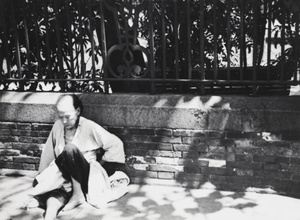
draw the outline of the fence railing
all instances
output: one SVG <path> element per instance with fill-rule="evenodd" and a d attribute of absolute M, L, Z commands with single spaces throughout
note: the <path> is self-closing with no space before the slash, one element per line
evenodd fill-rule
<path fill-rule="evenodd" d="M 130 1 L 90 0 L 20 0 L 0 0 L 1 11 L 0 17 L 0 63 L 2 70 L 0 77 L 0 89 L 5 90 L 106 92 L 187 93 L 224 93 L 251 94 L 276 92 L 287 93 L 290 86 L 299 84 L 300 53 L 299 24 L 299 13 L 300 3 L 296 0 L 176 0 L 134 0 Z"/>

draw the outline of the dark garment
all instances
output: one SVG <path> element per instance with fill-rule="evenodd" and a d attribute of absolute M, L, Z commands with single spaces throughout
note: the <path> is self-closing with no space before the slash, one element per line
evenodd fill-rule
<path fill-rule="evenodd" d="M 127 167 L 125 163 L 110 162 L 104 161 L 103 162 L 102 158 L 105 153 L 104 149 L 102 148 L 100 148 L 96 150 L 97 160 L 102 166 L 106 171 L 109 177 L 115 173 L 115 171 L 120 171 L 124 172 L 129 177 Z"/>
<path fill-rule="evenodd" d="M 41 195 L 34 196 L 35 199 L 39 202 L 39 206 L 40 208 L 45 209 L 47 208 L 47 201 L 51 196 L 51 198 L 55 198 L 61 202 L 62 206 L 61 208 L 65 205 L 67 204 L 71 197 L 71 193 L 66 192 L 64 189 L 60 188 L 61 189 L 56 189 L 49 192 L 45 193 Z"/>
<path fill-rule="evenodd" d="M 84 157 L 82 153 L 75 145 L 69 144 L 67 145 L 66 145 L 63 152 L 59 155 L 55 161 L 55 162 L 62 173 L 62 175 L 66 180 L 71 181 L 71 177 L 73 177 L 76 181 L 80 183 L 83 193 L 87 193 L 88 191 L 88 182 L 90 166 L 89 164 Z"/>

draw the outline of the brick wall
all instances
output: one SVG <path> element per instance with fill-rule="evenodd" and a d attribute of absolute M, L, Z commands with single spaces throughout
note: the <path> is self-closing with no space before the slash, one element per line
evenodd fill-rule
<path fill-rule="evenodd" d="M 52 127 L 52 124 L 27 123 L 13 122 L 0 122 L 0 168 L 14 169 L 23 170 L 37 170 L 41 153 L 42 147 L 45 142 Z"/>
<path fill-rule="evenodd" d="M 252 109 L 250 115 L 243 110 L 237 111 L 238 107 L 231 109 L 235 117 L 228 115 L 228 107 L 222 117 L 217 119 L 220 115 L 220 108 L 203 111 L 201 115 L 203 124 L 195 125 L 187 113 L 191 109 L 180 109 L 180 113 L 173 111 L 179 106 L 173 106 L 169 119 L 176 120 L 173 116 L 178 117 L 183 112 L 185 121 L 191 121 L 192 125 L 176 126 L 165 126 L 176 122 L 163 122 L 160 116 L 156 115 L 159 111 L 156 106 L 150 122 L 136 119 L 142 114 L 140 105 L 130 107 L 121 104 L 115 105 L 111 102 L 107 104 L 85 101 L 86 110 L 84 116 L 91 118 L 122 139 L 124 143 L 126 155 L 126 162 L 129 168 L 132 181 L 136 183 L 176 185 L 195 188 L 202 187 L 214 187 L 224 190 L 242 191 L 250 188 L 254 190 L 273 190 L 281 194 L 300 197 L 300 139 L 298 121 L 299 117 L 298 104 L 292 108 L 296 100 L 291 100 L 290 108 L 287 112 L 280 108 L 269 105 L 271 112 Z M 30 170 L 37 170 L 42 147 L 51 129 L 53 118 L 42 122 L 28 122 L 28 119 L 24 118 L 18 122 L 6 121 L 0 115 L 0 168 L 5 169 Z M 107 118 L 105 111 L 109 111 L 115 117 L 115 121 Z M 223 122 L 225 117 L 228 121 L 226 127 L 221 123 L 217 127 L 217 121 Z M 192 115 L 199 121 L 199 108 Z M 165 113 L 171 109 L 165 107 L 160 110 Z M 145 111 L 149 113 L 149 106 L 145 106 Z M 126 120 L 118 118 L 125 114 Z M 147 123 L 152 126 L 140 126 Z M 277 117 L 286 116 L 284 120 Z M 96 114 L 98 109 L 102 114 Z"/>

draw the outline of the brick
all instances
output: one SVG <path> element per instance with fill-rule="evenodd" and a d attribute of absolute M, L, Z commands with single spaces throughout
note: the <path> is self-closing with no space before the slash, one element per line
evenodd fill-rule
<path fill-rule="evenodd" d="M 239 162 L 227 161 L 227 167 L 232 168 L 249 169 L 262 169 L 262 163 L 258 162 Z"/>
<path fill-rule="evenodd" d="M 252 176 L 254 177 L 242 176 L 227 176 L 226 179 L 227 182 L 230 183 L 238 184 L 243 183 L 248 184 L 246 185 L 251 186 L 262 185 L 263 179 L 262 177 L 258 177 Z"/>
<path fill-rule="evenodd" d="M 210 153 L 214 153 L 225 154 L 226 150 L 225 147 L 219 146 L 209 146 L 208 149 L 209 154 Z"/>
<path fill-rule="evenodd" d="M 139 156 L 146 156 L 147 152 L 146 150 L 140 149 L 131 149 L 125 148 L 125 153 L 126 155 Z"/>
<path fill-rule="evenodd" d="M 222 153 L 212 153 L 208 152 L 210 153 L 200 153 L 199 158 L 204 159 L 202 158 L 211 159 L 222 160 L 226 160 L 226 154 Z"/>
<path fill-rule="evenodd" d="M 250 186 L 251 186 L 253 185 L 246 182 L 230 183 L 229 183 L 225 181 L 226 182 L 218 183 L 214 183 L 214 185 L 216 185 L 218 189 L 222 190 L 231 191 L 241 192 L 245 191 L 245 189 L 249 187 Z"/>
<path fill-rule="evenodd" d="M 300 175 L 291 175 L 290 179 L 293 180 L 295 180 L 300 181 Z"/>
<path fill-rule="evenodd" d="M 158 149 L 158 145 L 160 144 L 156 143 L 146 143 L 142 142 L 144 143 L 138 142 L 129 142 L 125 141 L 124 144 L 125 148 L 129 148 L 131 149 L 133 148 L 137 149 L 141 149 L 145 150 L 150 149 L 154 150 Z M 171 150 L 172 148 L 172 144 L 167 144 L 169 145 L 169 149 Z"/>
<path fill-rule="evenodd" d="M 162 164 L 177 165 L 182 165 L 185 164 L 179 161 L 181 159 L 179 158 L 173 158 L 159 157 L 155 157 L 155 160 L 157 164 Z"/>
<path fill-rule="evenodd" d="M 143 175 L 146 177 L 153 178 L 157 178 L 158 176 L 158 172 L 149 171 L 145 171 Z"/>
<path fill-rule="evenodd" d="M 291 147 L 291 143 L 287 141 L 265 141 L 261 140 L 263 141 L 257 141 L 256 143 L 258 147 L 264 147 L 264 148 L 268 147 L 279 148 L 289 148 Z"/>
<path fill-rule="evenodd" d="M 253 176 L 253 170 L 240 169 L 236 169 L 235 172 L 237 176 Z"/>
<path fill-rule="evenodd" d="M 38 133 L 38 137 L 48 137 L 50 133 L 49 131 L 39 131 Z"/>
<path fill-rule="evenodd" d="M 124 131 L 124 133 L 129 134 L 145 135 L 155 135 L 155 130 L 151 128 L 125 128 Z"/>
<path fill-rule="evenodd" d="M 204 137 L 205 135 L 204 131 L 202 130 L 191 130 L 181 129 L 177 129 L 173 131 L 173 136 L 176 137 Z"/>
<path fill-rule="evenodd" d="M 19 137 L 19 142 L 27 143 L 31 143 L 32 141 L 32 137 L 22 136 Z"/>
<path fill-rule="evenodd" d="M 283 156 L 290 157 L 294 155 L 292 149 L 285 148 L 281 147 L 271 146 L 268 146 L 264 147 L 264 152 L 266 155 L 279 156 Z"/>
<path fill-rule="evenodd" d="M 263 165 L 263 169 L 266 170 L 280 170 L 280 164 L 270 163 L 266 163 Z"/>
<path fill-rule="evenodd" d="M 231 139 L 254 139 L 261 138 L 261 134 L 257 132 L 239 132 L 229 131 L 231 132 L 226 132 L 226 138 Z"/>
<path fill-rule="evenodd" d="M 253 140 L 251 139 L 238 139 L 234 140 L 235 145 L 238 149 L 239 147 L 242 148 L 247 147 L 251 147 L 255 146 L 253 144 Z"/>
<path fill-rule="evenodd" d="M 262 155 L 263 153 L 263 148 L 259 147 L 235 147 L 234 149 L 233 147 L 233 152 L 237 154 L 245 154 Z"/>
<path fill-rule="evenodd" d="M 203 144 L 190 144 L 192 145 L 186 144 L 174 144 L 173 146 L 175 151 L 187 151 L 204 152 L 208 152 L 208 147 L 207 145 L 202 143 Z"/>
<path fill-rule="evenodd" d="M 167 157 L 177 158 L 182 157 L 182 153 L 178 151 L 162 151 L 154 150 L 150 150 L 146 153 L 150 156 L 154 156 Z"/>
<path fill-rule="evenodd" d="M 4 143 L 0 142 L 0 149 L 5 149 L 6 147 Z"/>
<path fill-rule="evenodd" d="M 0 129 L 0 135 L 3 136 L 9 136 L 11 134 L 9 129 Z"/>
<path fill-rule="evenodd" d="M 290 165 L 289 164 L 281 163 L 280 164 L 280 170 L 283 171 L 288 171 L 290 169 Z"/>
<path fill-rule="evenodd" d="M 225 137 L 225 133 L 220 131 L 208 131 L 207 130 L 206 135 L 208 138 L 213 138 L 224 139 Z"/>
<path fill-rule="evenodd" d="M 200 168 L 197 166 L 191 166 L 185 165 L 184 168 L 184 172 L 187 173 L 200 173 Z"/>
<path fill-rule="evenodd" d="M 198 165 L 198 159 L 196 158 L 175 158 L 173 159 L 177 159 L 176 162 L 178 165 L 182 165 L 191 166 Z"/>
<path fill-rule="evenodd" d="M 265 177 L 264 176 L 264 170 L 253 170 L 253 176 Z"/>
<path fill-rule="evenodd" d="M 233 153 L 227 153 L 226 156 L 226 161 L 235 161 L 235 154 Z"/>
<path fill-rule="evenodd" d="M 7 149 L 3 149 L 5 150 L 0 150 L 0 155 L 3 156 L 16 156 L 20 155 L 20 151 L 19 150 Z"/>
<path fill-rule="evenodd" d="M 4 144 L 4 148 L 7 149 L 12 149 L 12 143 L 2 143 L 2 146 L 1 143 L 0 141 L 0 148 L 2 148 Z"/>
<path fill-rule="evenodd" d="M 240 162 L 250 162 L 254 161 L 253 156 L 252 154 L 236 154 L 235 157 L 235 161 Z"/>
<path fill-rule="evenodd" d="M 209 159 L 208 162 L 209 162 L 208 166 L 211 167 L 226 167 L 226 160 L 219 160 L 213 159 Z"/>
<path fill-rule="evenodd" d="M 226 178 L 225 176 L 215 175 L 210 175 L 209 177 L 209 181 L 213 184 L 224 183 L 226 182 Z"/>
<path fill-rule="evenodd" d="M 124 132 L 124 127 L 108 127 L 107 129 L 110 133 L 117 134 L 123 134 Z"/>
<path fill-rule="evenodd" d="M 207 176 L 200 174 L 195 174 L 180 172 L 176 173 L 175 172 L 175 176 L 176 180 L 180 182 L 185 181 L 189 182 L 190 181 L 196 181 L 203 182 L 203 183 L 207 181 L 208 180 L 208 176 Z"/>
<path fill-rule="evenodd" d="M 290 179 L 290 174 L 291 176 L 290 172 L 282 171 L 268 170 L 264 170 L 263 173 L 264 177 L 268 178 L 279 179 Z"/>
<path fill-rule="evenodd" d="M 0 161 L 5 162 L 13 162 L 13 156 L 7 156 L 3 155 L 5 156 L 0 156 Z"/>
<path fill-rule="evenodd" d="M 22 165 L 18 163 L 10 162 L 0 162 L 0 168 L 16 169 L 22 169 Z"/>
<path fill-rule="evenodd" d="M 151 178 L 156 178 L 158 177 L 158 173 L 156 172 L 151 171 L 137 170 L 130 170 L 129 173 L 132 177 L 133 176 L 144 178 L 146 177 Z"/>
<path fill-rule="evenodd" d="M 31 131 L 31 136 L 34 137 L 39 137 L 39 131 Z"/>
<path fill-rule="evenodd" d="M 32 136 L 32 131 L 30 130 L 21 130 L 20 132 L 21 136 Z"/>
<path fill-rule="evenodd" d="M 137 170 L 147 170 L 149 166 L 148 164 L 133 164 L 132 167 Z"/>
<path fill-rule="evenodd" d="M 32 163 L 39 163 L 40 159 L 41 158 L 30 157 L 18 156 L 20 157 L 15 157 L 14 160 L 14 162 L 19 163 L 29 163 L 27 164 Z"/>
<path fill-rule="evenodd" d="M 194 159 L 199 158 L 199 153 L 195 151 L 192 151 L 188 152 L 182 152 L 182 158 L 189 158 Z"/>
<path fill-rule="evenodd" d="M 20 136 L 21 135 L 21 131 L 16 129 L 13 129 L 10 131 L 11 135 L 16 136 Z M 9 134 L 8 133 L 8 135 L 9 135 Z"/>
<path fill-rule="evenodd" d="M 159 179 L 174 179 L 175 175 L 173 172 L 158 172 L 157 175 Z"/>
<path fill-rule="evenodd" d="M 190 181 L 185 181 L 181 180 L 181 182 L 180 182 L 182 187 L 190 189 L 197 189 L 201 187 L 201 185 L 205 182 L 197 181 L 199 180 L 194 181 L 196 180 Z"/>
<path fill-rule="evenodd" d="M 293 157 L 288 159 L 291 159 L 287 162 L 290 162 L 292 164 L 300 164 L 300 158 L 295 158 Z"/>
<path fill-rule="evenodd" d="M 298 143 L 292 143 L 292 150 L 293 154 L 292 157 L 300 157 L 300 144 Z"/>
<path fill-rule="evenodd" d="M 16 123 L 10 122 L 0 122 L 0 129 L 16 129 L 17 127 Z"/>
<path fill-rule="evenodd" d="M 19 140 L 19 138 L 15 136 L 0 136 L 0 142 L 18 142 Z"/>
<path fill-rule="evenodd" d="M 209 165 L 209 160 L 203 160 L 199 159 L 198 162 L 200 167 L 208 167 Z"/>
<path fill-rule="evenodd" d="M 275 162 L 277 160 L 277 156 L 265 155 L 254 155 L 253 157 L 253 161 L 256 162 Z"/>
<path fill-rule="evenodd" d="M 40 137 L 33 137 L 32 139 L 32 143 L 42 144 L 46 143 L 47 139 L 48 138 Z"/>
<path fill-rule="evenodd" d="M 152 157 L 145 157 L 144 160 L 145 158 L 145 162 L 150 163 L 156 163 L 156 158 Z"/>
<path fill-rule="evenodd" d="M 297 172 L 298 173 L 299 172 L 300 174 L 300 165 L 296 164 L 291 164 L 290 167 L 290 171 L 293 172 Z"/>
<path fill-rule="evenodd" d="M 25 170 L 36 170 L 36 168 L 35 164 L 28 164 L 24 163 L 26 164 L 22 164 L 22 169 Z"/>
<path fill-rule="evenodd" d="M 223 145 L 222 140 L 221 138 L 209 138 L 206 140 L 206 144 L 210 146 L 222 146 Z"/>
<path fill-rule="evenodd" d="M 276 157 L 276 158 L 275 162 L 278 163 L 286 163 L 287 164 L 292 163 L 292 158 L 288 157 L 283 157 L 280 156 Z M 300 160 L 299 163 L 300 165 Z"/>
<path fill-rule="evenodd" d="M 160 165 L 150 164 L 148 170 L 152 171 L 156 171 L 171 172 L 183 172 L 184 170 L 184 166 L 180 166 L 166 165 Z"/>
<path fill-rule="evenodd" d="M 203 138 L 195 137 L 183 137 L 182 139 L 182 143 L 185 144 L 199 144 L 204 143 L 204 139 Z"/>
<path fill-rule="evenodd" d="M 17 123 L 17 128 L 21 130 L 31 130 L 31 124 L 29 123 Z"/>
<path fill-rule="evenodd" d="M 172 130 L 170 129 L 155 129 L 155 134 L 159 136 L 168 136 L 168 137 L 172 136 Z"/>
<path fill-rule="evenodd" d="M 201 167 L 201 172 L 202 174 L 211 175 L 221 175 L 225 176 L 227 175 L 231 175 L 233 174 L 233 170 L 230 168 L 226 168 L 210 167 Z"/>
<path fill-rule="evenodd" d="M 160 136 L 138 135 L 123 135 L 122 138 L 124 141 L 137 142 L 150 142 L 167 143 L 181 143 L 181 138 L 177 138 L 171 137 Z"/>
<path fill-rule="evenodd" d="M 164 143 L 157 143 L 156 145 L 156 149 L 161 150 L 173 150 L 173 145 L 172 144 Z"/>
<path fill-rule="evenodd" d="M 299 133 L 283 133 L 282 136 L 282 140 L 291 141 L 300 141 L 300 138 Z"/>
<path fill-rule="evenodd" d="M 46 124 L 32 123 L 32 130 L 47 131 L 51 131 L 51 130 L 53 126 L 53 124 Z"/>
<path fill-rule="evenodd" d="M 226 147 L 235 147 L 235 145 L 234 140 L 228 139 L 223 139 L 222 141 L 222 145 Z"/>

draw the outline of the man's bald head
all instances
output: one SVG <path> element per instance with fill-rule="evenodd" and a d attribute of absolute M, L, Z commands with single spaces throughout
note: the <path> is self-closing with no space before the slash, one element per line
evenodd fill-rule
<path fill-rule="evenodd" d="M 73 109 L 77 110 L 79 108 L 80 115 L 82 113 L 83 107 L 82 103 L 78 96 L 77 96 L 74 94 L 64 94 L 59 97 L 57 101 L 56 106 L 59 112 L 59 110 L 62 110 L 66 111 L 75 110 Z"/>

